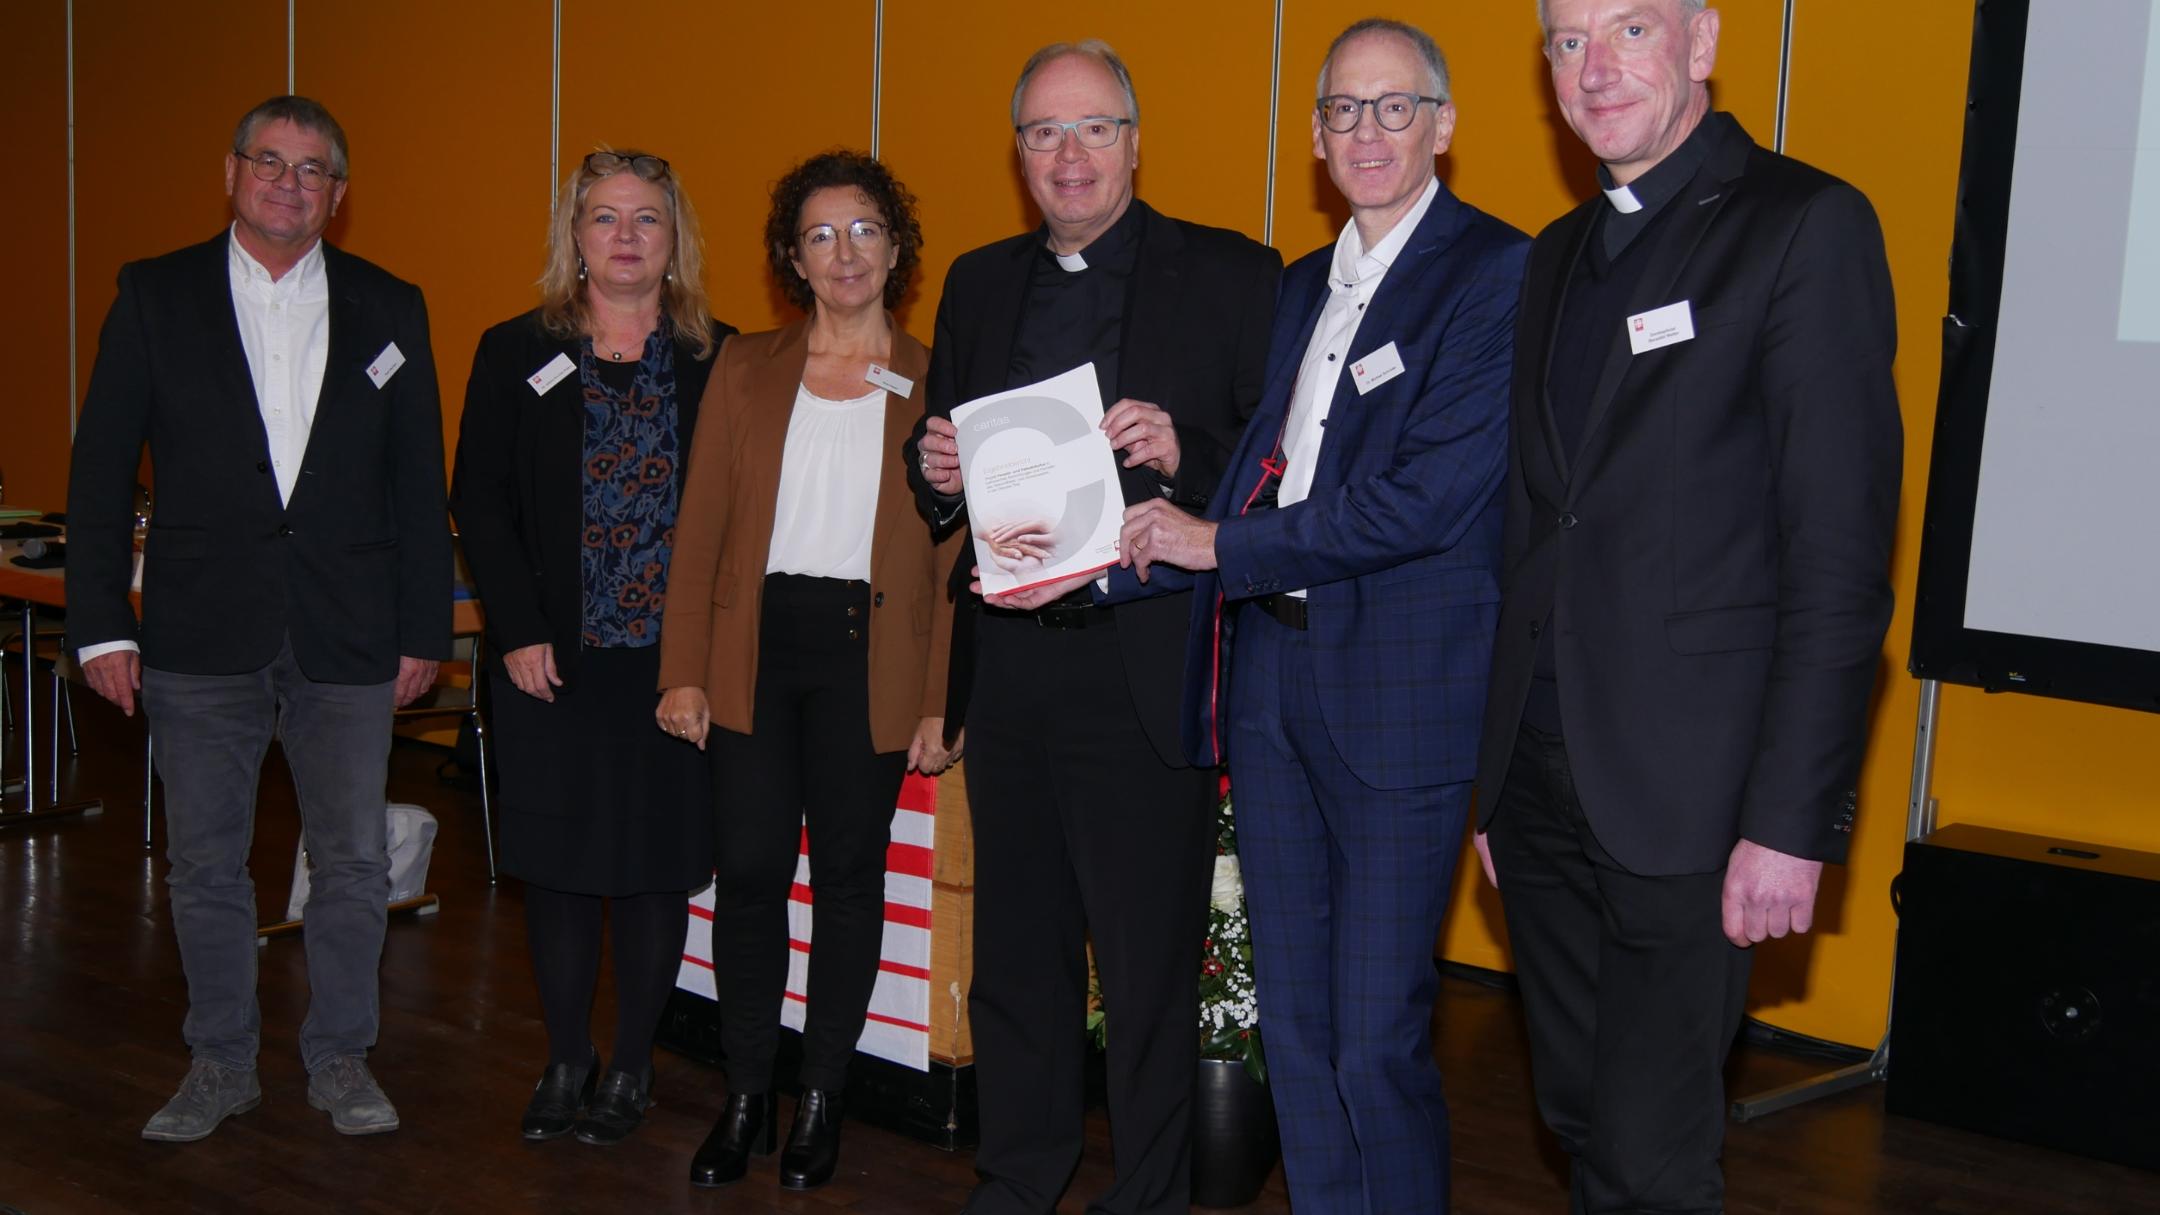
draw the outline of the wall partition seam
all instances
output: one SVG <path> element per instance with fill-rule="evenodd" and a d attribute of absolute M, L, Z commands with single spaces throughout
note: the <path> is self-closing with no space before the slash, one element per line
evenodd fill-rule
<path fill-rule="evenodd" d="M 1283 0 L 1275 0 L 1274 6 L 1266 153 L 1266 167 L 1262 243 L 1272 245 L 1279 140 L 1278 125 L 1281 88 L 1281 69 L 1284 11 Z"/>
<path fill-rule="evenodd" d="M 286 91 L 288 95 L 296 92 L 296 0 L 287 0 L 287 62 Z"/>
<path fill-rule="evenodd" d="M 77 188 L 75 86 L 73 0 L 65 0 L 66 139 L 67 247 L 68 402 L 69 432 L 72 444 L 79 413 L 79 335 L 77 265 Z"/>
<path fill-rule="evenodd" d="M 1773 142 L 1773 150 L 1783 154 L 1787 140 L 1788 110 L 1796 0 L 1785 0 L 1783 11 Z"/>
<path fill-rule="evenodd" d="M 869 149 L 870 155 L 874 158 L 881 154 L 881 132 L 885 10 L 884 0 L 875 0 L 873 9 L 872 85 Z"/>
<path fill-rule="evenodd" d="M 562 66 L 562 0 L 552 0 L 552 24 L 549 175 L 547 186 L 547 196 L 551 212 L 554 193 L 561 176 L 560 167 Z"/>

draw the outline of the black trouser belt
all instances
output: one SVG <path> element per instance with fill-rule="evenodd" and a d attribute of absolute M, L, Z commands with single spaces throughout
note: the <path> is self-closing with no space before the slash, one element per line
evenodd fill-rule
<path fill-rule="evenodd" d="M 1058 602 L 1029 612 L 986 606 L 982 610 L 986 616 L 1030 619 L 1040 628 L 1066 630 L 1111 627 L 1115 622 L 1115 611 L 1111 608 L 1080 602 Z"/>
<path fill-rule="evenodd" d="M 1286 627 L 1302 631 L 1308 628 L 1308 605 L 1306 599 L 1282 593 L 1273 593 L 1255 598 L 1254 603 Z"/>

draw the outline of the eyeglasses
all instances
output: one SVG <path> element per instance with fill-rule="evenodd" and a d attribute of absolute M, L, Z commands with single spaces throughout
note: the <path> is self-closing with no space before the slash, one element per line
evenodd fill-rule
<path fill-rule="evenodd" d="M 803 230 L 799 235 L 800 246 L 807 253 L 821 254 L 836 251 L 843 232 L 852 247 L 860 249 L 875 247 L 886 239 L 887 227 L 880 222 L 868 219 L 856 219 L 839 229 L 829 224 L 819 224 Z"/>
<path fill-rule="evenodd" d="M 1324 127 L 1336 133 L 1348 133 L 1356 129 L 1365 107 L 1371 107 L 1376 121 L 1382 130 L 1393 132 L 1406 129 L 1414 120 L 1420 104 L 1429 103 L 1438 106 L 1446 104 L 1443 98 L 1396 92 L 1384 94 L 1379 97 L 1362 99 L 1345 95 L 1332 95 L 1318 98 L 1316 107 Z"/>
<path fill-rule="evenodd" d="M 342 175 L 331 172 L 315 161 L 289 162 L 273 152 L 265 151 L 249 156 L 240 157 L 251 165 L 253 174 L 259 181 L 274 182 L 282 179 L 288 167 L 292 169 L 301 188 L 308 191 L 321 191 L 329 179 L 342 179 Z"/>
<path fill-rule="evenodd" d="M 586 171 L 598 176 L 607 176 L 628 169 L 641 179 L 648 181 L 658 180 L 668 172 L 670 166 L 668 160 L 649 154 L 626 154 L 604 151 L 597 151 L 587 155 L 582 163 Z"/>
<path fill-rule="evenodd" d="M 1107 148 L 1117 141 L 1120 128 L 1134 124 L 1133 119 L 1102 116 L 1092 116 L 1070 122 L 1038 121 L 1014 127 L 1025 147 L 1035 152 L 1054 152 L 1062 147 L 1067 132 L 1071 132 L 1085 148 Z"/>

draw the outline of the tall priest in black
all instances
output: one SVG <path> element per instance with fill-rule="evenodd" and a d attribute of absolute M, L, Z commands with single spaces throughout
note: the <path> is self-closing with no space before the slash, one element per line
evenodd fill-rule
<path fill-rule="evenodd" d="M 1197 1062 L 1197 982 L 1212 862 L 1215 771 L 1186 766 L 1177 723 L 1189 596 L 1096 607 L 1097 589 L 1081 578 L 961 615 L 974 636 L 957 638 L 948 728 L 965 716 L 968 788 L 976 841 L 976 957 L 970 1004 L 983 1127 L 970 1215 L 1039 1215 L 1054 1209 L 1082 1153 L 1086 943 L 1092 941 L 1108 1018 L 1109 1115 L 1117 1178 L 1089 1209 L 1119 1215 L 1187 1210 L 1190 1105 Z M 1280 256 L 1239 234 L 1167 218 L 1132 197 L 1139 142 L 1138 107 L 1126 68 L 1104 44 L 1090 42 L 1046 47 L 1025 65 L 1013 98 L 1021 170 L 1046 222 L 1041 229 L 966 253 L 952 265 L 939 309 L 922 425 L 911 442 L 910 465 L 924 509 L 940 527 L 956 526 L 966 512 L 948 412 L 958 404 L 1093 363 L 1108 407 L 1103 426 L 1122 458 L 1126 502 L 1166 497 L 1197 510 L 1212 492 L 1259 396 Z"/>
<path fill-rule="evenodd" d="M 1882 236 L 1869 202 L 1847 183 L 1756 146 L 1733 118 L 1708 108 L 1720 15 L 1697 0 L 1548 0 L 1546 46 L 1561 114 L 1603 165 L 1604 192 L 1549 226 L 1533 243 L 1518 318 L 1500 620 L 1480 757 L 1481 851 L 1500 892 L 1521 983 L 1539 1110 L 1572 1160 L 1575 1212 L 1721 1211 L 1722 1063 L 1743 1012 L 1753 943 L 1810 929 L 1821 866 L 1845 857 L 1870 701 L 1892 605 L 1888 576 L 1903 444 L 1892 374 L 1896 329 Z"/>
<path fill-rule="evenodd" d="M 132 714 L 139 691 L 165 784 L 171 909 L 190 997 L 183 1033 L 194 1061 L 177 1094 L 142 1130 L 153 1141 L 194 1141 L 257 1103 L 256 907 L 247 866 L 260 761 L 275 735 L 295 777 L 312 886 L 306 909 L 309 1010 L 299 1034 L 310 1102 L 347 1135 L 395 1130 L 399 1116 L 364 1062 L 379 1023 L 377 979 L 389 889 L 385 797 L 392 708 L 429 687 L 450 643 L 451 567 L 437 383 L 421 291 L 321 239 L 348 185 L 344 133 L 318 102 L 288 95 L 263 103 L 241 120 L 223 170 L 235 222 L 210 241 L 124 267 L 104 326 L 74 448 L 70 486 L 69 633 L 95 690 Z M 146 441 L 155 473 L 156 511 L 144 546 L 140 627 L 129 603 L 133 487 Z"/>

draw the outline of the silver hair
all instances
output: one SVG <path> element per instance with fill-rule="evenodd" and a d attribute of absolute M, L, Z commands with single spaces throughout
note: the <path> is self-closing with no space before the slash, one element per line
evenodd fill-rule
<path fill-rule="evenodd" d="M 1445 104 L 1451 100 L 1449 71 L 1444 55 L 1432 37 L 1420 28 L 1401 21 L 1382 18 L 1368 18 L 1356 22 L 1341 32 L 1330 44 L 1316 79 L 1315 99 L 1326 94 L 1328 73 L 1335 55 L 1348 42 L 1367 34 L 1386 34 L 1405 39 L 1424 62 L 1428 72 L 1431 94 Z"/>
<path fill-rule="evenodd" d="M 1703 12 L 1707 6 L 1707 0 L 1676 0 L 1684 22 Z M 1537 0 L 1537 8 L 1541 31 L 1549 37 L 1551 27 L 1549 12 L 1549 0 Z"/>
<path fill-rule="evenodd" d="M 249 111 L 238 123 L 233 137 L 232 152 L 236 157 L 245 158 L 254 136 L 262 126 L 279 121 L 285 121 L 300 129 L 324 136 L 331 144 L 330 174 L 342 180 L 349 174 L 349 161 L 346 137 L 341 127 L 322 104 L 310 98 L 297 95 L 281 95 L 262 102 Z"/>
<path fill-rule="evenodd" d="M 1017 128 L 1020 124 L 1020 107 L 1023 94 L 1035 75 L 1045 66 L 1058 59 L 1074 55 L 1095 59 L 1112 74 L 1125 96 L 1129 117 L 1136 126 L 1140 118 L 1140 111 L 1132 78 L 1127 66 L 1111 47 L 1103 40 L 1090 38 L 1076 42 L 1060 42 L 1043 47 L 1030 56 L 1016 81 L 1011 100 L 1011 122 Z"/>

